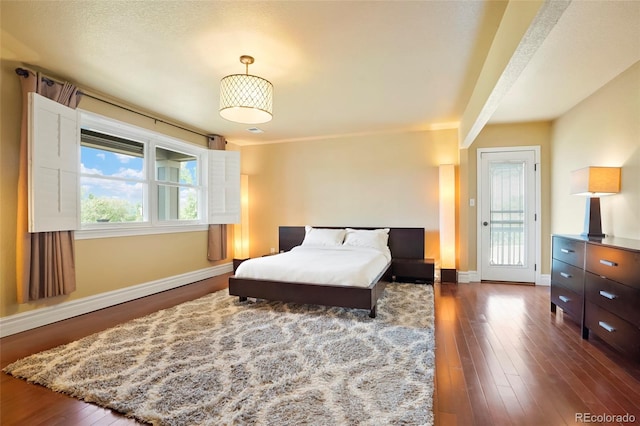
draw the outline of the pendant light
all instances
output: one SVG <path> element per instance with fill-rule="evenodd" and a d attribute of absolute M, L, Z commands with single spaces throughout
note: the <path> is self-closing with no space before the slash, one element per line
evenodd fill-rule
<path fill-rule="evenodd" d="M 248 74 L 248 66 L 254 63 L 254 58 L 247 55 L 240 56 L 240 62 L 246 66 L 245 74 L 234 74 L 226 76 L 221 80 L 220 95 L 220 115 L 224 118 L 231 121 L 240 123 L 255 124 L 269 122 L 272 118 L 273 85 L 268 81 L 262 78 Z"/>

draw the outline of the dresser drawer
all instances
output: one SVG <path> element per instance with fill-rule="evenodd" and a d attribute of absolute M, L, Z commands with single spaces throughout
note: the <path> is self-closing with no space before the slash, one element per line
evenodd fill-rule
<path fill-rule="evenodd" d="M 566 313 L 580 323 L 582 320 L 583 297 L 568 289 L 558 286 L 551 286 L 551 302 L 563 309 Z"/>
<path fill-rule="evenodd" d="M 558 260 L 554 259 L 552 263 L 551 286 L 560 285 L 580 295 L 584 294 L 583 282 L 584 276 L 584 271 L 580 268 L 567 264 Z"/>
<path fill-rule="evenodd" d="M 585 294 L 586 300 L 598 305 L 602 308 L 614 313 L 624 319 L 640 327 L 640 289 L 633 288 L 599 276 L 587 272 L 585 284 Z"/>
<path fill-rule="evenodd" d="M 587 271 L 608 278 L 626 285 L 640 289 L 640 253 L 635 253 L 630 251 L 603 246 L 588 244 L 586 251 L 587 262 L 586 267 Z"/>
<path fill-rule="evenodd" d="M 566 263 L 580 268 L 584 268 L 584 263 L 585 243 L 581 241 L 577 241 L 565 238 L 554 236 L 552 250 L 553 252 L 552 257 Z"/>
<path fill-rule="evenodd" d="M 640 361 L 640 328 L 622 319 L 616 315 L 606 310 L 591 302 L 587 301 L 585 304 L 585 326 L 603 340 L 618 349 L 631 355 L 636 361 Z"/>

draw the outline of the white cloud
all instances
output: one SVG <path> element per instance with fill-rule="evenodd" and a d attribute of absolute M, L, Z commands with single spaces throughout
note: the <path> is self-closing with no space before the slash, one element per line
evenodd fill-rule
<path fill-rule="evenodd" d="M 79 171 L 83 174 L 97 174 L 102 175 L 103 173 L 100 169 L 94 168 L 89 168 L 85 167 L 84 163 L 81 163 L 81 171 Z"/>
<path fill-rule="evenodd" d="M 128 178 L 140 179 L 144 179 L 144 174 L 142 170 L 138 170 L 127 168 L 120 168 L 118 172 L 113 174 L 113 176 L 117 177 Z"/>
<path fill-rule="evenodd" d="M 114 153 L 114 155 L 118 160 L 121 163 L 125 164 L 132 160 L 133 157 L 129 155 Z"/>
<path fill-rule="evenodd" d="M 145 178 L 144 174 L 142 170 L 138 170 L 127 168 L 120 168 L 117 172 L 110 175 L 106 173 L 100 169 L 96 168 L 90 168 L 86 167 L 82 162 L 81 165 L 81 174 L 91 174 L 105 176 L 110 176 L 123 178 L 128 179 L 137 179 L 142 180 Z"/>
<path fill-rule="evenodd" d="M 146 186 L 142 183 L 137 183 L 133 184 L 125 182 L 105 179 L 82 177 L 81 181 L 83 196 L 92 193 L 97 196 L 105 196 L 109 198 L 113 198 L 124 199 L 134 203 L 142 202 L 143 196 L 143 191 Z"/>

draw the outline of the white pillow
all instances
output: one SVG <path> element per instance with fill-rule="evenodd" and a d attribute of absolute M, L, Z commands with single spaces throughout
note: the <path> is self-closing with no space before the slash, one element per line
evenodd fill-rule
<path fill-rule="evenodd" d="M 345 229 L 338 229 L 316 228 L 307 225 L 305 228 L 306 233 L 302 245 L 309 246 L 342 246 L 346 233 Z"/>
<path fill-rule="evenodd" d="M 345 237 L 344 246 L 361 247 L 368 247 L 378 249 L 383 251 L 387 249 L 389 228 L 370 230 L 358 230 L 350 228 L 347 228 Z"/>

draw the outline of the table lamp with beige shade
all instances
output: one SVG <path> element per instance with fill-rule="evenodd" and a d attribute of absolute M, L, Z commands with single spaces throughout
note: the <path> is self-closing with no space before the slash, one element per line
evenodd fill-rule
<path fill-rule="evenodd" d="M 571 194 L 587 196 L 584 227 L 584 231 L 581 235 L 591 238 L 604 238 L 605 236 L 602 231 L 601 221 L 600 196 L 611 195 L 620 192 L 621 172 L 621 168 L 617 167 L 586 167 L 571 172 Z"/>

